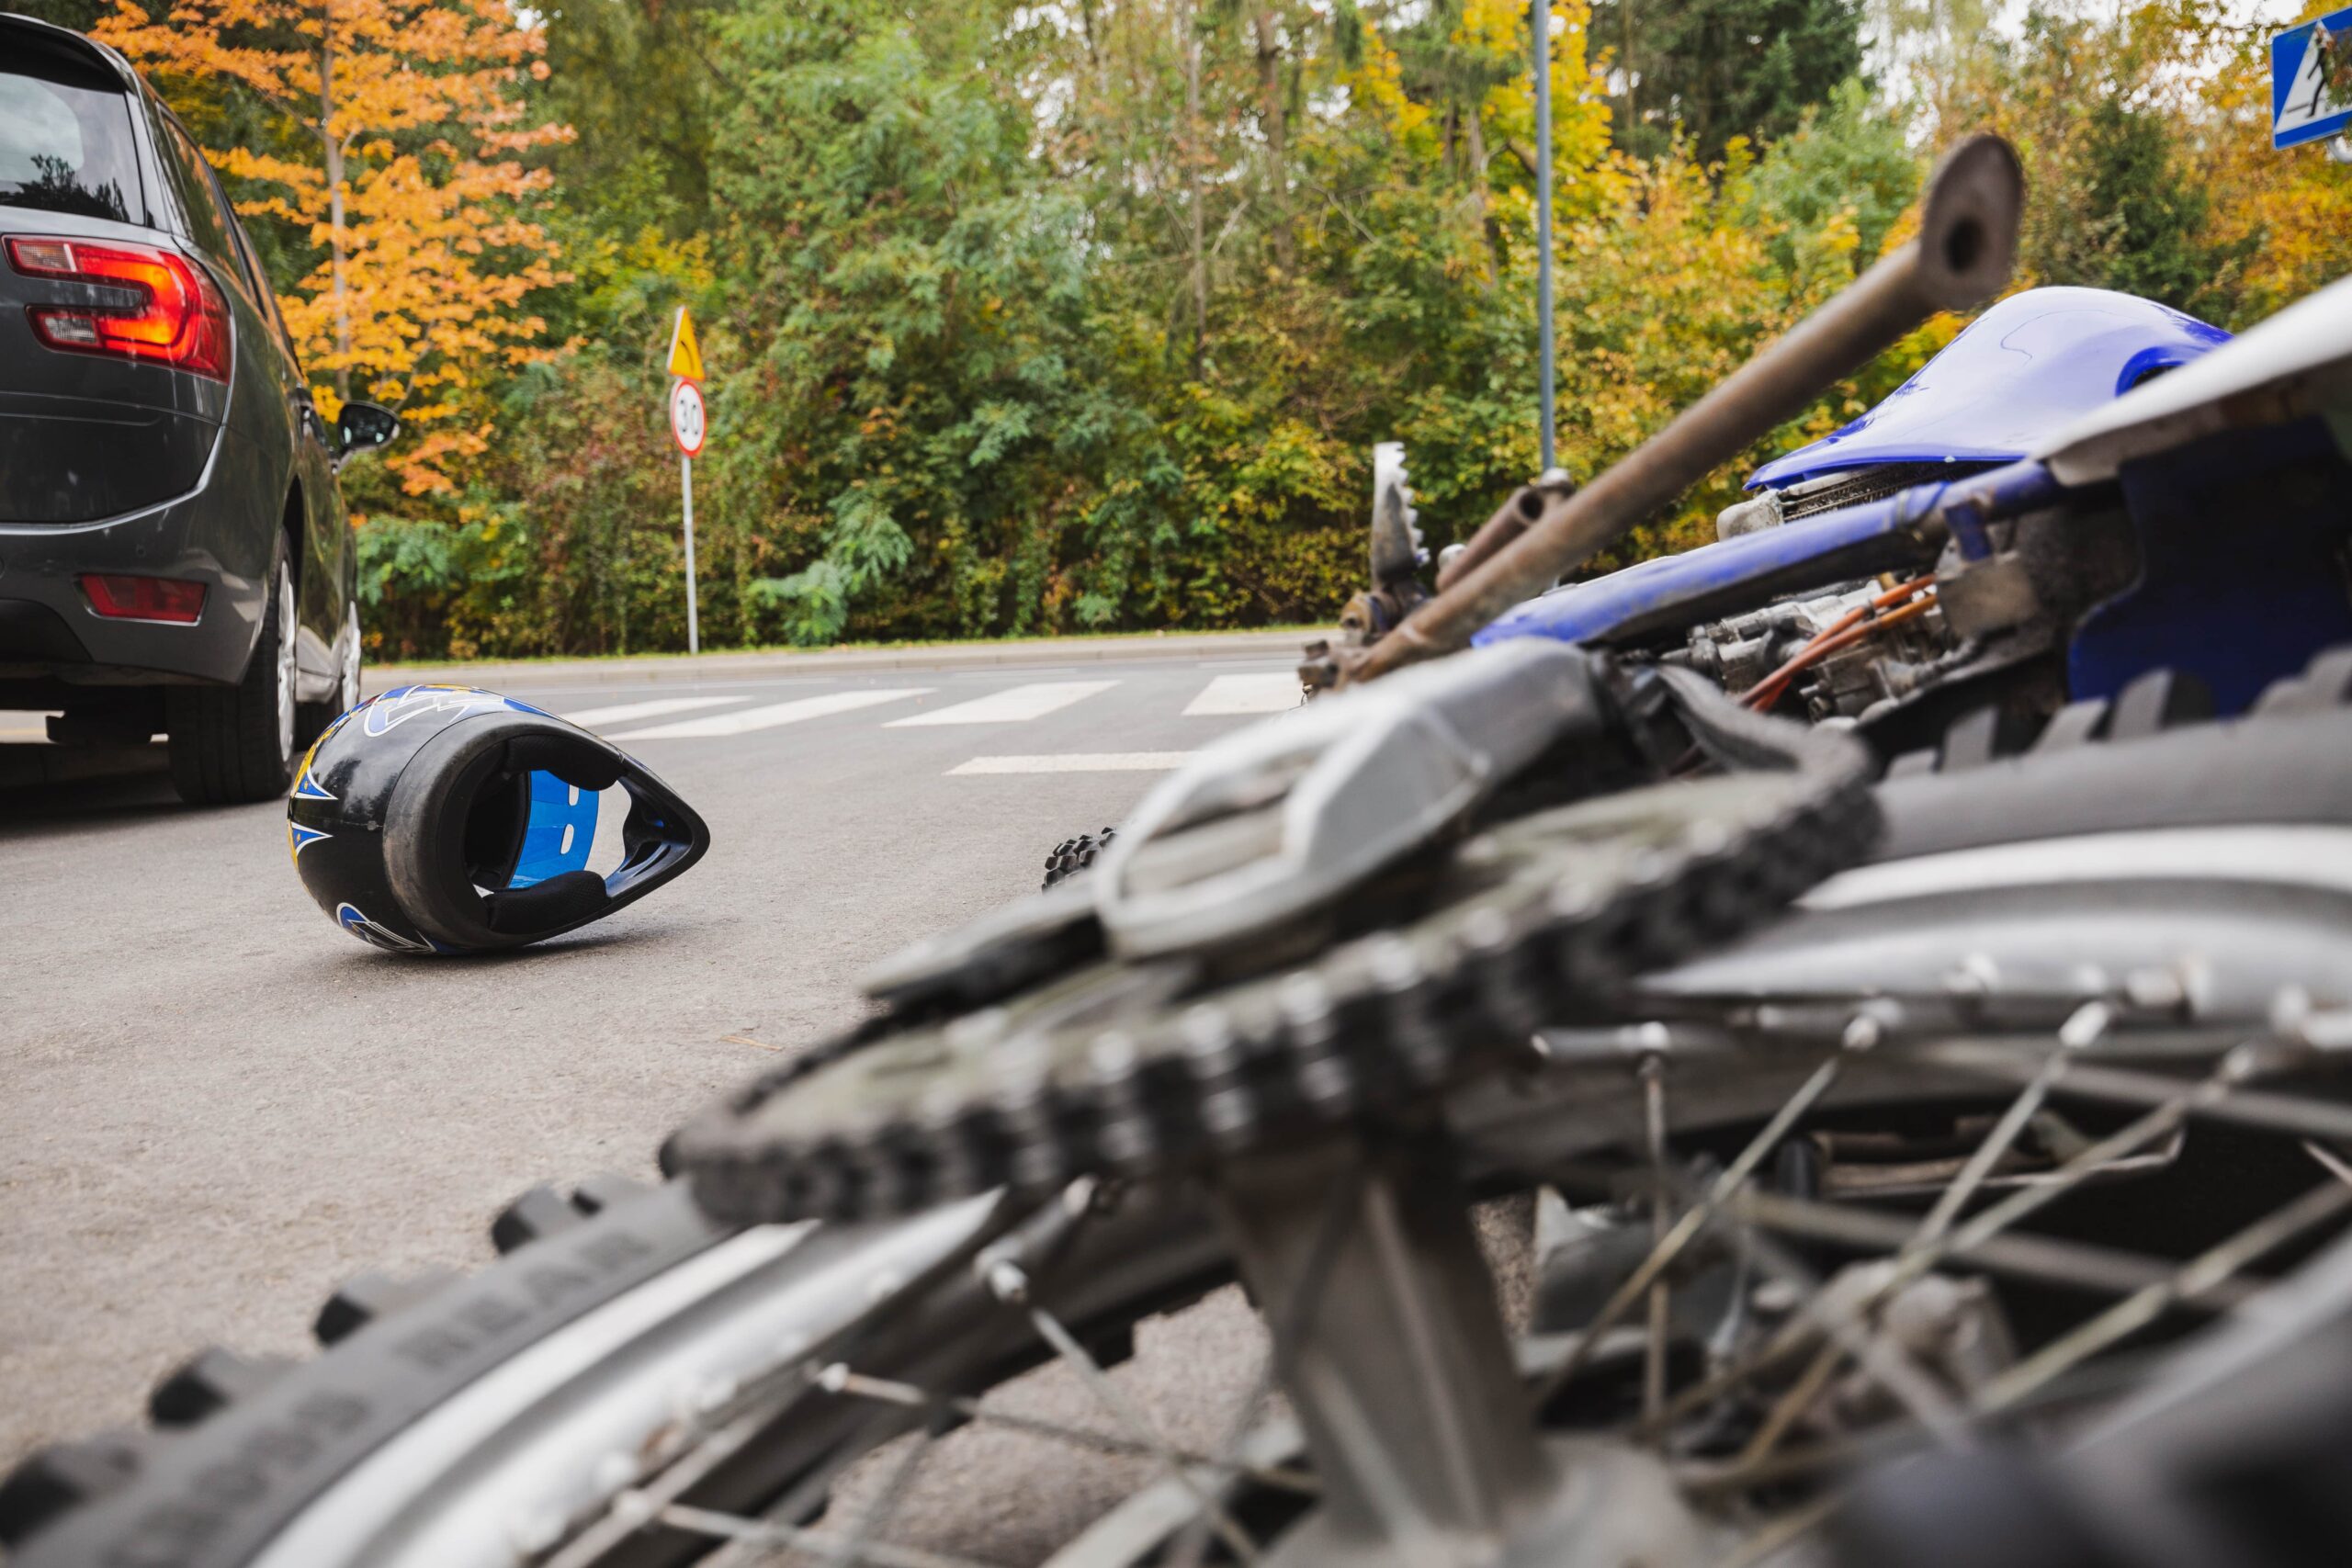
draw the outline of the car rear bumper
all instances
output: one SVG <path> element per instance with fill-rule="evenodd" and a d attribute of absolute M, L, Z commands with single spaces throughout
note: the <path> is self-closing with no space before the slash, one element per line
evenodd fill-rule
<path fill-rule="evenodd" d="M 58 682 L 72 685 L 141 684 L 189 680 L 233 683 L 243 674 L 265 614 L 268 561 L 225 561 L 203 542 L 214 537 L 201 489 L 187 497 L 114 519 L 85 525 L 0 525 L 0 688 L 22 682 Z M 200 581 L 208 590 L 200 618 L 191 626 L 112 618 L 97 615 L 79 584 L 83 573 L 121 573 Z"/>

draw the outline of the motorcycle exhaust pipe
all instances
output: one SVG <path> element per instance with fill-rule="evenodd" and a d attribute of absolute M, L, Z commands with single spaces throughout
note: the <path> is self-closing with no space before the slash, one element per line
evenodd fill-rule
<path fill-rule="evenodd" d="M 1771 431 L 1936 312 L 1971 308 L 1993 297 L 2012 276 L 2023 197 L 2022 171 L 2013 149 L 1998 136 L 1979 133 L 1951 150 L 1929 177 L 1918 237 L 1881 259 L 1853 284 L 1712 389 L 1656 435 L 1578 490 L 1547 477 L 1516 493 L 1447 574 L 1440 592 L 1370 648 L 1337 650 L 1339 684 L 1350 684 L 1467 647 L 1472 636 L 1509 608 L 1542 592 Z"/>

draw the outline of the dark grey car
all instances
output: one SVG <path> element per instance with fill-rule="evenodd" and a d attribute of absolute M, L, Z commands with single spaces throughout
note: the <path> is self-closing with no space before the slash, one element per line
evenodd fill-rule
<path fill-rule="evenodd" d="M 58 709 L 49 732 L 59 742 L 141 741 L 166 732 L 174 783 L 190 801 L 257 800 L 284 792 L 300 745 L 358 696 L 360 646 L 355 552 L 334 476 L 346 455 L 390 439 L 398 422 L 374 404 L 348 403 L 334 428 L 321 420 L 267 281 L 214 175 L 182 127 L 119 55 L 76 34 L 27 18 L 0 14 L 0 708 Z"/>

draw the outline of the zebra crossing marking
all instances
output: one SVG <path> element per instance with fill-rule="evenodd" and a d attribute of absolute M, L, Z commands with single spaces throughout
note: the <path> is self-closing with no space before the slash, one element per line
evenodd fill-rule
<path fill-rule="evenodd" d="M 940 709 L 889 721 L 884 728 L 904 728 L 1014 723 L 1044 716 L 1118 685 L 1115 680 L 1032 683 L 1004 689 Z"/>
<path fill-rule="evenodd" d="M 741 735 L 922 695 L 934 689 L 926 687 L 840 692 L 675 723 L 609 737 L 613 740 L 700 739 Z"/>
<path fill-rule="evenodd" d="M 605 724 L 616 724 L 748 701 L 748 696 L 679 697 L 648 700 L 562 714 L 567 721 L 588 728 Z"/>
<path fill-rule="evenodd" d="M 835 692 L 747 707 L 756 698 L 749 694 L 656 697 L 565 713 L 571 722 L 602 730 L 678 715 L 674 721 L 610 734 L 612 740 L 723 739 L 932 694 L 937 687 L 910 687 Z M 1117 680 L 1029 682 L 882 722 L 886 728 L 1016 724 L 1049 716 L 1119 686 Z M 1301 702 L 1297 679 L 1291 672 L 1261 671 L 1215 675 L 1182 706 L 1181 716 L 1245 717 L 1289 711 Z M 974 759 L 953 771 L 961 773 L 1135 771 L 1161 771 L 1175 767 L 1187 752 L 1056 753 Z"/>
<path fill-rule="evenodd" d="M 1183 716 L 1252 715 L 1283 711 L 1299 706 L 1303 696 L 1299 677 L 1292 671 L 1227 674 L 1216 676 L 1196 694 L 1183 710 Z"/>
<path fill-rule="evenodd" d="M 1171 771 L 1182 765 L 1193 753 L 1186 751 L 1151 751 L 1148 752 L 1085 753 L 977 756 L 947 771 L 947 776 L 1064 773 L 1074 773 Z"/>

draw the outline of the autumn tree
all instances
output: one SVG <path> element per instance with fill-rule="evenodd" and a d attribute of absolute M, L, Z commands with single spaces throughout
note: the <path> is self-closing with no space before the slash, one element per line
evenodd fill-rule
<path fill-rule="evenodd" d="M 526 162 L 532 151 L 565 138 L 561 125 L 534 122 L 524 99 L 525 78 L 544 73 L 542 36 L 504 0 L 174 0 L 167 11 L 120 0 L 93 32 L 159 78 L 162 87 L 238 94 L 260 108 L 268 134 L 210 149 L 243 214 L 289 223 L 316 264 L 280 295 L 285 316 L 326 403 L 362 394 L 396 405 L 412 433 L 390 456 L 409 494 L 454 490 L 453 472 L 487 448 L 486 380 L 533 357 L 545 324 L 529 308 L 530 295 L 560 280 L 532 205 L 550 177 Z"/>
<path fill-rule="evenodd" d="M 1824 102 L 1838 85 L 1862 68 L 1861 12 L 1856 0 L 1594 0 L 1590 29 L 1594 47 L 1611 51 L 1619 145 L 1645 158 L 1662 154 L 1679 127 L 1702 158 L 1718 157 L 1734 136 L 1772 141 L 1794 130 L 1806 107 Z"/>
<path fill-rule="evenodd" d="M 2188 83 L 2188 118 L 2192 128 L 2173 148 L 2185 178 L 2211 196 L 2202 239 L 2210 254 L 2227 256 L 2234 263 L 2223 325 L 2243 327 L 2345 276 L 2352 266 L 2352 169 L 2334 161 L 2320 143 L 2280 151 L 2270 146 L 2270 36 L 2276 25 L 2256 20 L 2250 25 L 2215 26 L 2200 41 L 2207 68 Z"/>
<path fill-rule="evenodd" d="M 693 305 L 709 367 L 714 439 L 694 474 L 704 645 L 1318 621 L 1361 583 L 1371 445 L 1403 440 L 1432 546 L 1476 525 L 1536 464 L 1534 137 L 1525 0 L 568 0 L 544 9 L 549 79 L 523 85 L 536 118 L 576 124 L 579 140 L 551 152 L 548 225 L 573 279 L 529 301 L 564 348 L 495 382 L 499 441 L 458 472 L 459 503 L 379 508 L 359 533 L 368 627 L 411 655 L 590 652 L 684 646 L 675 455 L 662 424 L 663 360 L 677 304 Z M 2030 26 L 1996 0 L 1632 0 L 1639 120 L 1613 103 L 1627 11 L 1554 0 L 1559 457 L 1578 476 L 1602 471 L 1916 228 L 1917 184 L 1939 144 L 1980 127 L 2008 133 L 2030 171 L 2020 283 L 2100 283 L 2160 293 L 2230 328 L 2248 324 L 2352 265 L 2352 173 L 2317 149 L 2270 150 L 2267 33 L 2204 0 L 2038 0 Z M 1863 414 L 1964 324 L 1941 315 L 1638 528 L 1596 569 L 1702 541 L 1752 466 Z M 1774 67 L 1765 34 L 1844 29 L 1861 14 L 1883 85 Z M 1713 68 L 1753 53 L 1754 71 L 1665 92 L 1674 61 L 1642 62 L 1674 14 L 1736 23 Z M 277 142 L 182 93 L 208 142 L 295 155 Z M 1707 95 L 1793 80 L 1793 93 Z"/>
<path fill-rule="evenodd" d="M 2227 327 L 2245 324 L 2243 276 L 2274 243 L 2264 231 L 2275 222 L 2279 243 L 2301 232 L 2319 242 L 2319 254 L 2340 266 L 2346 231 L 2330 228 L 2324 200 L 2299 213 L 2232 195 L 2228 186 L 2244 180 L 2259 187 L 2290 172 L 2290 164 L 2268 148 L 2267 63 L 2253 46 L 2262 30 L 2228 22 L 2201 0 L 2141 0 L 2110 15 L 2078 7 L 2031 11 L 2019 38 L 1987 39 L 1955 61 L 1931 91 L 1938 125 L 1954 135 L 1983 126 L 2007 134 L 2024 159 L 2028 196 L 2019 246 L 2019 273 L 2031 282 L 2088 285 L 2142 294 Z M 2263 100 L 2258 116 L 2242 112 L 2249 96 Z"/>

